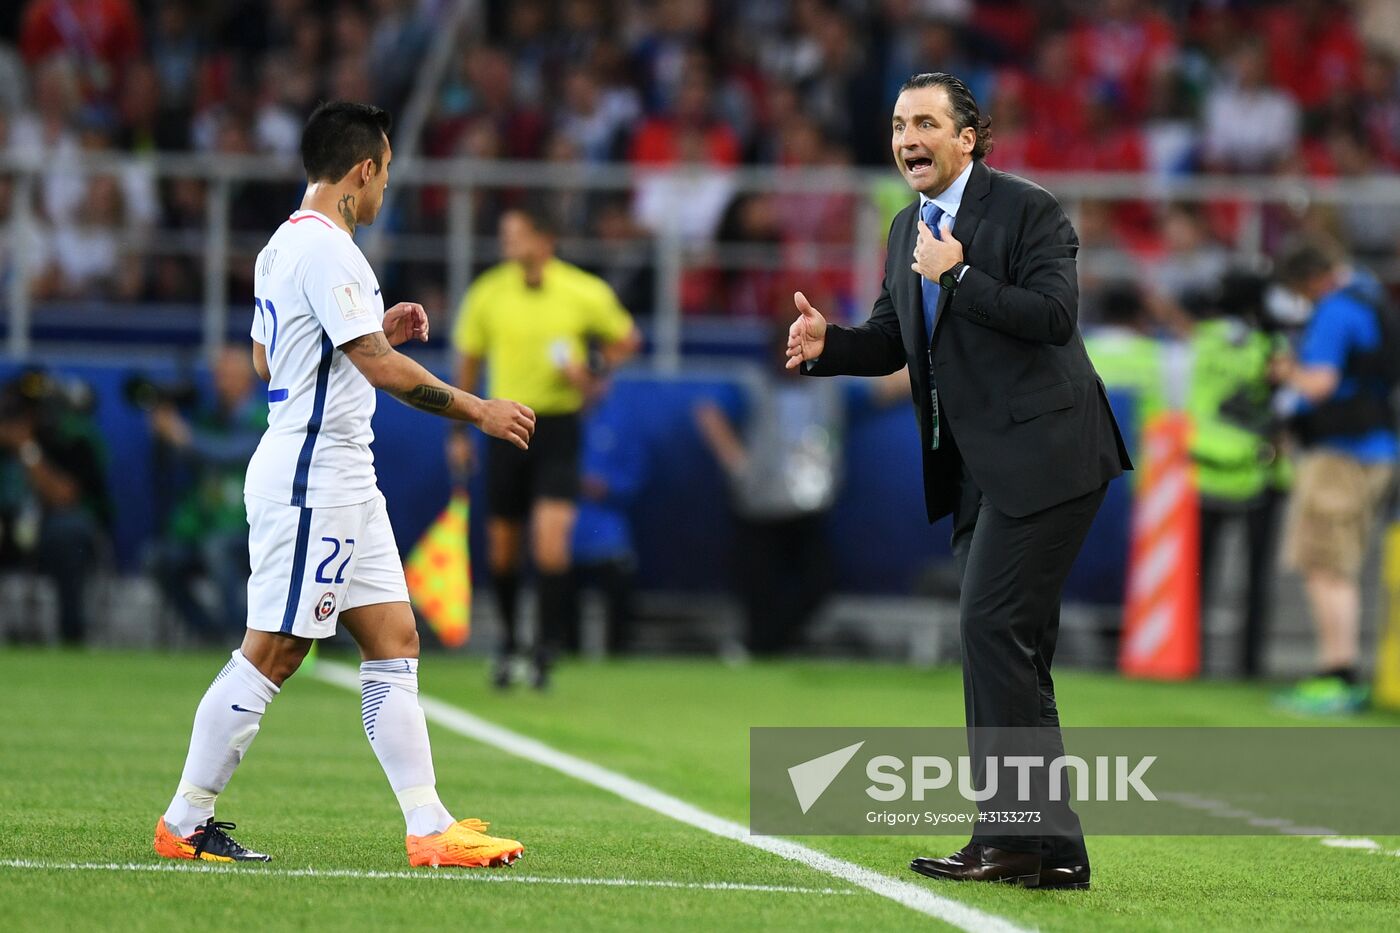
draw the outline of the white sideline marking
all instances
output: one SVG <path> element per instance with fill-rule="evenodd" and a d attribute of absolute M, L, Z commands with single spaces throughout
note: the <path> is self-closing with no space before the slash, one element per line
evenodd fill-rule
<path fill-rule="evenodd" d="M 454 872 L 450 870 L 380 871 L 341 869 L 284 869 L 253 867 L 234 867 L 191 862 L 133 863 L 66 863 L 16 859 L 0 859 L 0 867 L 21 869 L 132 872 L 214 873 L 234 877 L 294 877 L 372 879 L 396 879 L 462 882 L 483 882 L 606 887 L 629 887 L 849 896 L 857 892 L 848 889 L 818 888 L 721 882 L 681 882 L 677 881 L 594 878 L 573 878 L 517 875 L 510 872 Z"/>
<path fill-rule="evenodd" d="M 1325 846 L 1336 848 L 1371 850 L 1377 850 L 1381 848 L 1380 844 L 1369 838 L 1325 838 L 1320 841 Z"/>
<path fill-rule="evenodd" d="M 495 724 L 439 700 L 420 695 L 419 700 L 427 718 L 445 728 L 615 794 L 628 801 L 723 838 L 731 839 L 805 865 L 970 933 L 1026 933 L 1025 929 L 1004 919 L 934 893 L 926 887 L 893 878 L 792 841 L 774 837 L 752 836 L 744 825 L 710 813 L 648 785 Z M 357 669 L 321 659 L 315 669 L 315 676 L 328 683 L 356 691 L 361 688 Z"/>

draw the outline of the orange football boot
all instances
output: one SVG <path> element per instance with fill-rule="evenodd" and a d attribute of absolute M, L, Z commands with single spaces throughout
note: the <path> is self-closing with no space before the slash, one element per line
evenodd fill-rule
<path fill-rule="evenodd" d="M 245 861 L 270 861 L 272 856 L 247 849 L 231 838 L 226 831 L 237 827 L 232 822 L 215 822 L 212 817 L 187 837 L 177 837 L 169 828 L 161 816 L 155 827 L 154 848 L 157 854 L 166 858 L 222 862 Z"/>
<path fill-rule="evenodd" d="M 522 856 L 525 847 L 518 841 L 490 836 L 484 833 L 490 824 L 476 819 L 465 819 L 455 823 L 440 833 L 421 836 L 408 835 L 405 839 L 410 866 L 430 866 L 489 867 L 506 866 Z"/>

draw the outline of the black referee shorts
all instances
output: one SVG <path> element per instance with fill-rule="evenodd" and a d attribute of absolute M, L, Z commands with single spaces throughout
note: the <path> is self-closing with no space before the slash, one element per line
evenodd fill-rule
<path fill-rule="evenodd" d="M 525 520 L 535 499 L 546 498 L 575 501 L 579 498 L 580 481 L 581 420 L 577 414 L 537 416 L 535 431 L 528 450 L 521 450 L 506 440 L 489 438 L 487 469 L 488 506 L 492 517 L 513 520 Z"/>

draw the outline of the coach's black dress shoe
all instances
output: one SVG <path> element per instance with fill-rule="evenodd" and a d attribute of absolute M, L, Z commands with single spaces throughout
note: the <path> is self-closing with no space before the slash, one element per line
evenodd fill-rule
<path fill-rule="evenodd" d="M 1013 884 L 1025 887 L 1037 887 L 1042 879 L 1040 853 L 1013 852 L 975 843 L 971 843 L 958 852 L 943 858 L 916 858 L 909 865 L 913 871 L 931 878 L 958 881 L 981 881 Z"/>
<path fill-rule="evenodd" d="M 1090 867 L 1086 865 L 1073 865 L 1075 866 L 1042 867 L 1040 871 L 1038 888 L 1043 889 L 1069 889 L 1086 890 L 1090 888 Z"/>

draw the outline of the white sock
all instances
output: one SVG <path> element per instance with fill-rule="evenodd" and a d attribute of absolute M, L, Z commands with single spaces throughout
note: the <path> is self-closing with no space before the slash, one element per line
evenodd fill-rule
<path fill-rule="evenodd" d="M 435 789 L 435 777 L 425 718 L 418 701 L 417 659 L 401 658 L 363 662 L 360 669 L 362 689 L 362 720 L 366 734 L 399 802 L 405 818 L 407 834 L 418 836 L 442 832 L 455 821 L 442 804 Z"/>
<path fill-rule="evenodd" d="M 197 709 L 188 753 L 179 787 L 164 816 L 166 824 L 175 835 L 185 838 L 213 815 L 216 798 L 225 787 L 259 729 L 261 717 L 279 689 L 245 658 L 240 650 L 234 650 L 230 660 L 211 683 Z"/>

